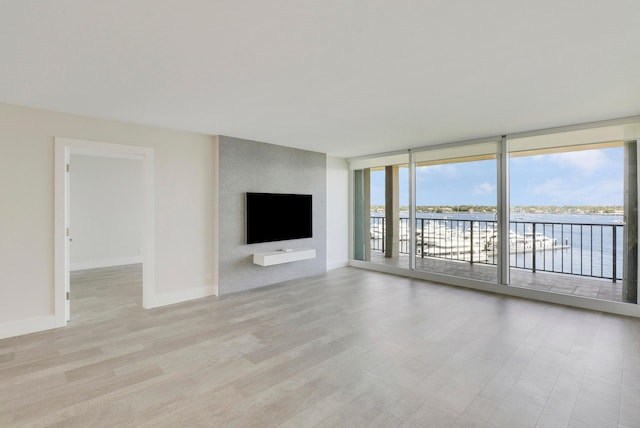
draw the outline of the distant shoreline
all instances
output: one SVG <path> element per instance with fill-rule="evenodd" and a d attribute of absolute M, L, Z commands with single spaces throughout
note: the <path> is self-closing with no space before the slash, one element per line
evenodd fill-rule
<path fill-rule="evenodd" d="M 621 206 L 512 206 L 510 210 L 511 214 L 536 214 L 585 215 L 624 215 L 624 208 Z M 417 206 L 415 211 L 419 213 L 438 214 L 466 214 L 497 213 L 496 207 L 484 206 L 462 205 L 460 206 Z M 371 212 L 379 212 L 384 211 L 384 206 L 380 205 L 371 205 Z M 408 207 L 402 205 L 399 211 L 408 211 Z"/>

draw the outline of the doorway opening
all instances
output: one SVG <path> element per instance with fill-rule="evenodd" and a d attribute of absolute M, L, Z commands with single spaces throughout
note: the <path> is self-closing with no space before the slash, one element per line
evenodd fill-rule
<path fill-rule="evenodd" d="M 71 318 L 74 324 L 92 322 L 103 319 L 114 311 L 129 307 L 142 307 L 142 160 L 140 156 L 109 155 L 101 154 L 94 155 L 76 154 L 72 149 L 69 174 L 70 188 L 69 214 L 70 284 Z"/>
<path fill-rule="evenodd" d="M 125 259 L 110 259 L 102 254 L 102 261 L 78 260 L 74 260 L 74 270 L 111 265 L 136 264 L 142 263 L 142 307 L 147 308 L 154 307 L 155 286 L 154 279 L 154 149 L 56 137 L 55 142 L 55 287 L 55 317 L 57 326 L 64 326 L 70 320 L 71 310 L 71 272 L 72 268 L 71 247 L 74 236 L 73 225 L 71 221 L 71 164 L 72 156 L 89 157 L 96 159 L 116 158 L 134 160 L 141 165 L 142 199 L 140 216 L 141 230 L 137 253 Z"/>

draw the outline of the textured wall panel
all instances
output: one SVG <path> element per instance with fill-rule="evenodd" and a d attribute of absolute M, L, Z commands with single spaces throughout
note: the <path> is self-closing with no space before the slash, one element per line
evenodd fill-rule
<path fill-rule="evenodd" d="M 219 181 L 220 185 L 219 202 L 219 295 L 251 289 L 292 279 L 321 274 L 326 271 L 326 154 L 222 136 L 219 140 Z M 313 238 L 246 245 L 245 235 L 245 192 L 313 194 Z M 282 248 L 314 248 L 318 256 L 314 259 L 264 267 L 253 264 L 252 257 L 255 252 L 275 251 Z"/>

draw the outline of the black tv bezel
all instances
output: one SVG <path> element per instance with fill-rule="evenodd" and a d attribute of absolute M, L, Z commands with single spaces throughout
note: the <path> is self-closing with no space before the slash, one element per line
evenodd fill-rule
<path fill-rule="evenodd" d="M 263 192 L 245 192 L 245 241 L 247 245 L 274 242 L 288 241 L 292 240 L 313 238 L 313 195 L 302 193 L 285 193 Z M 250 206 L 250 196 L 258 196 L 278 198 L 288 197 L 308 201 L 308 222 L 304 232 L 293 232 L 288 234 L 284 233 L 277 233 L 271 236 L 265 238 L 255 237 L 252 238 L 251 230 L 254 230 L 250 222 L 253 211 Z M 264 216 L 265 223 L 272 216 Z M 286 215 L 286 213 L 281 213 L 279 219 Z M 266 227 L 268 225 L 262 225 Z"/>

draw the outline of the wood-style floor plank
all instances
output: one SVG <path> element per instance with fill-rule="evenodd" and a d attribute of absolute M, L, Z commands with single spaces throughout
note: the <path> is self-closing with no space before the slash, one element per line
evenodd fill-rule
<path fill-rule="evenodd" d="M 64 328 L 0 341 L 0 427 L 167 427 L 184 426 L 225 427 L 497 427 L 634 426 L 640 413 L 640 320 L 551 305 L 351 268 L 338 269 L 322 276 L 297 280 L 220 298 L 208 298 L 148 311 L 141 309 L 141 265 L 73 272 L 71 323 Z"/>

